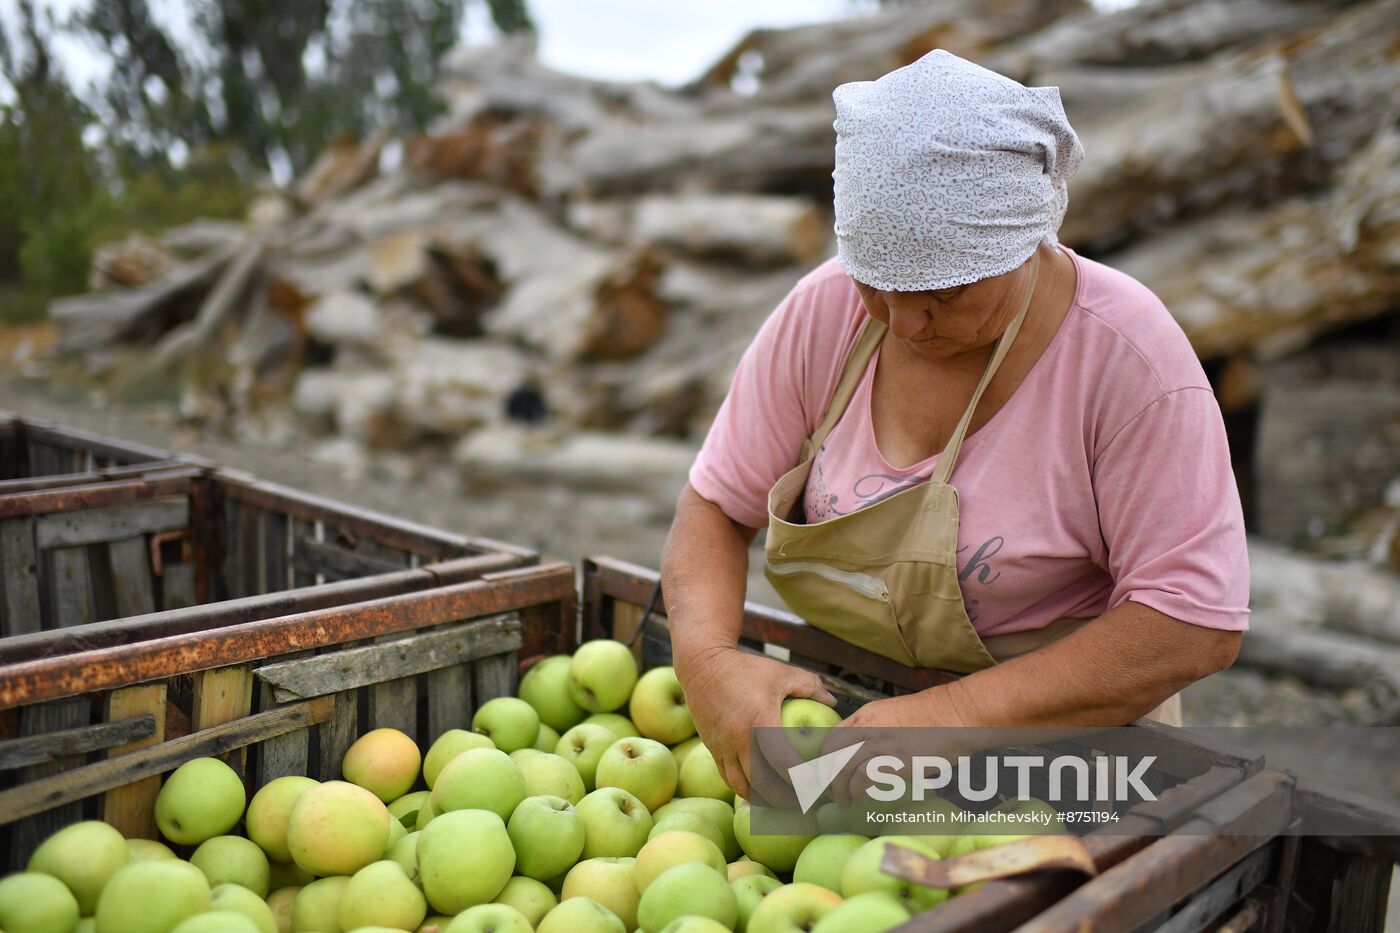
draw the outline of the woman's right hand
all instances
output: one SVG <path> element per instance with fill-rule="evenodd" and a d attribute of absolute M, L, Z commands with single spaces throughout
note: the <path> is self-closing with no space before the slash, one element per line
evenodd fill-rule
<path fill-rule="evenodd" d="M 686 702 L 701 738 L 712 754 L 721 774 L 737 794 L 747 799 L 750 795 L 749 756 L 752 728 L 781 726 L 780 712 L 783 701 L 789 698 L 809 698 L 833 705 L 835 700 L 815 674 L 764 656 L 741 652 L 737 647 L 711 649 L 692 658 L 675 658 L 675 667 L 685 693 Z"/>

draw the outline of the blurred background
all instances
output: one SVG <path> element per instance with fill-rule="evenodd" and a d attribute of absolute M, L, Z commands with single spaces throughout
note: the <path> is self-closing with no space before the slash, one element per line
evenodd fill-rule
<path fill-rule="evenodd" d="M 1029 84 L 1057 85 L 1088 153 L 1061 237 L 1076 249 L 1138 277 L 1166 301 L 1195 345 L 1224 409 L 1252 541 L 1254 626 L 1237 667 L 1191 688 L 1188 723 L 1400 723 L 1400 0 L 1149 0 L 1141 3 L 1074 0 L 713 0 L 702 5 L 611 0 L 0 0 L 0 409 L 205 455 L 272 479 L 440 526 L 527 544 L 564 560 L 602 552 L 656 567 L 675 495 L 747 341 L 794 282 L 831 253 L 832 88 L 843 81 L 874 78 L 940 46 Z M 753 596 L 776 603 L 757 574 Z"/>

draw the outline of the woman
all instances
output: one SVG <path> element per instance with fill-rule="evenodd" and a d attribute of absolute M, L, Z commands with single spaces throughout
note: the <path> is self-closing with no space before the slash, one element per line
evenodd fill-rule
<path fill-rule="evenodd" d="M 1053 88 L 1028 88 L 937 50 L 881 79 L 837 87 L 835 205 L 838 254 L 797 283 L 747 350 L 681 497 L 662 563 L 677 670 L 697 725 L 732 786 L 746 794 L 749 729 L 777 724 L 784 697 L 831 698 L 810 672 L 737 651 L 750 542 L 766 527 L 766 575 L 791 608 L 819 628 L 906 665 L 943 668 L 969 675 L 952 684 L 867 705 L 846 723 L 865 726 L 1118 725 L 1151 713 L 1170 720 L 1179 689 L 1232 663 L 1247 622 L 1248 579 L 1242 517 L 1218 405 L 1186 337 L 1154 295 L 1137 281 L 1058 246 L 1054 237 L 1067 205 L 1066 183 L 1084 155 Z"/>

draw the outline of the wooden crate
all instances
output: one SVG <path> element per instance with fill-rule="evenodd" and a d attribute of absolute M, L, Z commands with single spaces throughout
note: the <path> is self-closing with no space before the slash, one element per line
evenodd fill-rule
<path fill-rule="evenodd" d="M 150 476 L 191 466 L 209 466 L 206 461 L 161 449 L 114 439 L 0 411 L 0 495 L 11 493 L 87 484 L 104 480 Z"/>

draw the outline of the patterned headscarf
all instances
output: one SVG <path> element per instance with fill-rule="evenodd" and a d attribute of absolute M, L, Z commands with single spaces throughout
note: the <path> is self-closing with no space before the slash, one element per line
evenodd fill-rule
<path fill-rule="evenodd" d="M 1084 151 L 1066 116 L 1056 87 L 1027 87 L 940 49 L 874 81 L 846 83 L 836 88 L 834 199 L 838 255 L 846 271 L 857 281 L 881 290 L 916 291 L 946 288 L 1009 272 L 1027 260 L 1043 237 L 1053 242 L 1068 205 L 1067 182 L 1083 161 Z"/>

